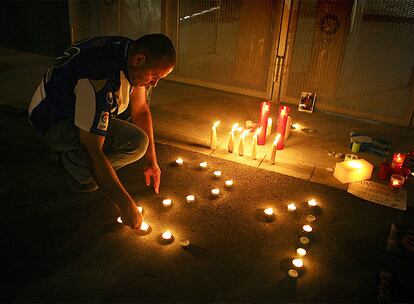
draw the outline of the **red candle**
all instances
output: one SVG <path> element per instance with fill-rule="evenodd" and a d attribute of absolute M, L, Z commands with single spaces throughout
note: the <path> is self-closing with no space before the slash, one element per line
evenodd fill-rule
<path fill-rule="evenodd" d="M 383 162 L 380 167 L 378 174 L 378 178 L 382 180 L 384 180 L 388 179 L 392 172 L 391 166 L 389 162 Z"/>
<path fill-rule="evenodd" d="M 277 133 L 281 134 L 281 137 L 277 144 L 277 150 L 280 150 L 284 148 L 284 140 L 289 112 L 290 112 L 290 108 L 286 106 L 281 105 L 279 108 L 279 113 L 277 127 L 276 129 Z"/>
<path fill-rule="evenodd" d="M 391 166 L 394 171 L 397 171 L 401 169 L 404 162 L 405 158 L 406 155 L 403 153 L 394 153 L 392 162 Z"/>
<path fill-rule="evenodd" d="M 260 145 L 265 145 L 266 141 L 266 134 L 268 119 L 270 113 L 271 103 L 269 102 L 261 102 L 260 113 L 260 117 L 258 123 L 257 128 L 261 128 L 261 132 L 258 136 L 257 144 Z"/>

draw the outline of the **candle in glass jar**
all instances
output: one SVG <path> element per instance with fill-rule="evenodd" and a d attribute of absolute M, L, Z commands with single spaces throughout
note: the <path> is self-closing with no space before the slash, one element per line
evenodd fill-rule
<path fill-rule="evenodd" d="M 400 191 L 403 186 L 405 182 L 405 180 L 404 176 L 397 174 L 392 174 L 390 179 L 389 186 L 391 190 L 395 192 Z"/>
<path fill-rule="evenodd" d="M 404 162 L 405 158 L 406 155 L 403 153 L 394 153 L 393 158 L 391 165 L 392 169 L 396 170 L 400 170 L 401 169 Z"/>

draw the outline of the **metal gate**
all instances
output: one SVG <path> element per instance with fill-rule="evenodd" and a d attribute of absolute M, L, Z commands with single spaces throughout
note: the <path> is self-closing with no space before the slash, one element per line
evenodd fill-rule
<path fill-rule="evenodd" d="M 163 20 L 166 33 L 174 40 L 177 50 L 177 66 L 170 79 L 181 82 L 198 85 L 253 96 L 270 99 L 272 94 L 273 81 L 276 55 L 276 46 L 278 42 L 282 11 L 282 1 L 272 0 L 253 1 L 249 0 L 206 0 L 200 1 L 182 0 L 166 1 Z"/>

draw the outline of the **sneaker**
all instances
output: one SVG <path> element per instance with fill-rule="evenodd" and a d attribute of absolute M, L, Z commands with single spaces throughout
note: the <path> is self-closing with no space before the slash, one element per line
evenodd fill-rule
<path fill-rule="evenodd" d="M 88 183 L 80 183 L 72 177 L 70 176 L 68 176 L 68 181 L 69 187 L 73 192 L 80 193 L 84 193 L 96 191 L 99 187 L 97 183 L 93 180 Z"/>

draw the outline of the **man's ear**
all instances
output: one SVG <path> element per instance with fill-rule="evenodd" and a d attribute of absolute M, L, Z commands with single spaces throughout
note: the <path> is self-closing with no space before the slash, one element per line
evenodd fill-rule
<path fill-rule="evenodd" d="M 145 64 L 146 58 L 144 54 L 140 53 L 138 53 L 133 57 L 132 64 L 134 68 L 138 68 L 143 66 Z"/>

